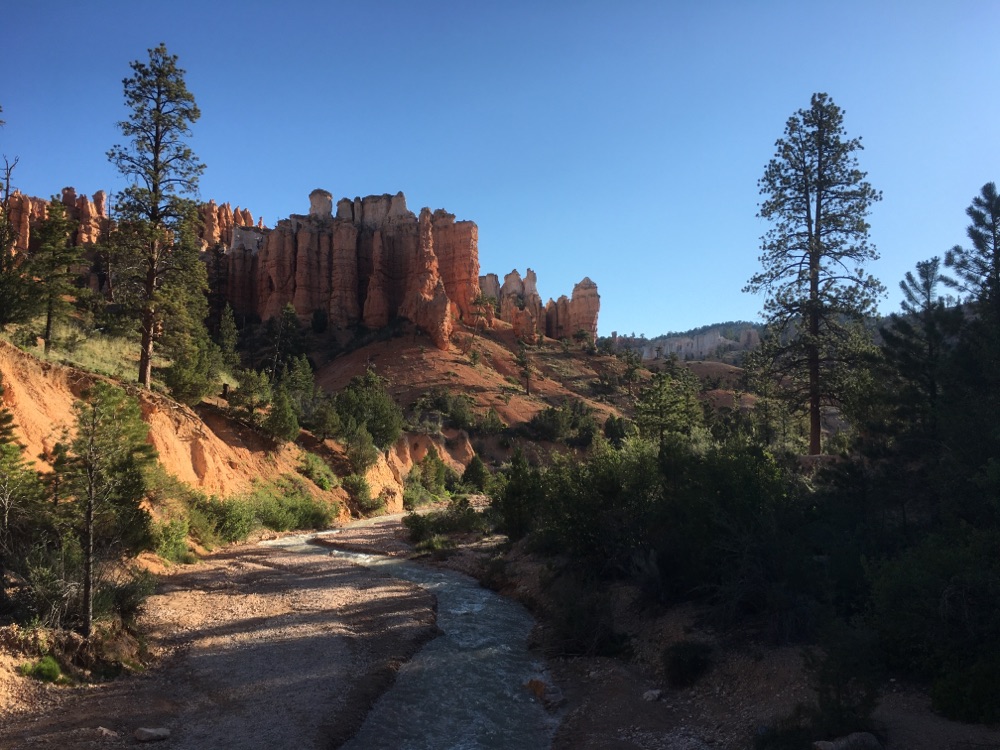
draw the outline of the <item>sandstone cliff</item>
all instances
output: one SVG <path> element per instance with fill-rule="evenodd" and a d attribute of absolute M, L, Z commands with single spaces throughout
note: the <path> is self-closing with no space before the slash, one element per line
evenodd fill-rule
<path fill-rule="evenodd" d="M 370 328 L 382 327 L 395 317 L 407 318 L 425 330 L 439 348 L 447 348 L 454 321 L 471 320 L 473 301 L 479 295 L 477 229 L 473 222 L 458 221 L 448 212 L 423 210 L 419 218 L 407 209 L 403 193 L 339 200 L 334 215 L 332 195 L 320 189 L 311 193 L 309 215 L 295 215 L 280 221 L 273 230 L 248 228 L 246 224 L 234 229 L 228 250 L 225 296 L 238 314 L 255 316 L 263 320 L 276 316 L 289 303 L 304 321 L 320 311 L 332 325 L 344 327 L 361 323 Z"/>
<path fill-rule="evenodd" d="M 98 243 L 106 234 L 110 225 L 106 210 L 106 194 L 102 191 L 95 192 L 93 200 L 89 200 L 86 195 L 77 196 L 74 187 L 65 187 L 61 193 L 61 202 L 66 209 L 67 217 L 79 223 L 74 238 L 75 245 L 84 245 Z M 15 252 L 22 253 L 35 249 L 32 243 L 32 234 L 38 223 L 48 217 L 49 200 L 25 195 L 15 190 L 10 197 L 10 218 L 16 231 Z"/>
<path fill-rule="evenodd" d="M 573 288 L 571 299 L 564 295 L 555 300 L 550 299 L 543 307 L 537 288 L 537 276 L 529 267 L 523 279 L 516 269 L 506 275 L 502 287 L 496 274 L 488 274 L 479 278 L 479 284 L 483 294 L 497 300 L 500 319 L 511 324 L 519 338 L 531 341 L 542 335 L 554 339 L 571 338 L 580 329 L 596 340 L 600 298 L 595 283 L 586 277 Z"/>

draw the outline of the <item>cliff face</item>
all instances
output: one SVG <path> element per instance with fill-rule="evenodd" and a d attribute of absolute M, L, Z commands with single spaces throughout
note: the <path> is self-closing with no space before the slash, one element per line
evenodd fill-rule
<path fill-rule="evenodd" d="M 233 244 L 234 234 L 237 228 L 254 227 L 253 217 L 249 209 L 241 209 L 238 205 L 234 210 L 228 202 L 217 206 L 216 201 L 212 200 L 202 205 L 199 210 L 202 220 L 201 238 L 205 247 L 213 247 L 219 245 L 229 247 Z M 264 230 L 263 218 L 259 218 L 256 227 Z"/>
<path fill-rule="evenodd" d="M 543 307 L 537 288 L 536 273 L 529 267 L 523 280 L 516 269 L 506 275 L 502 286 L 494 273 L 479 278 L 479 283 L 483 294 L 494 298 L 498 301 L 500 319 L 511 324 L 519 337 L 531 341 L 542 335 L 553 339 L 570 338 L 579 330 L 585 331 L 592 340 L 596 339 L 600 299 L 596 284 L 587 277 L 574 286 L 571 299 L 564 295 L 555 300 L 550 299 Z"/>
<path fill-rule="evenodd" d="M 226 296 L 237 313 L 253 315 L 265 320 L 278 315 L 286 304 L 291 304 L 304 321 L 320 310 L 331 325 L 348 326 L 361 323 L 370 328 L 382 327 L 395 317 L 405 317 L 425 330 L 438 348 L 447 348 L 454 320 L 471 320 L 473 300 L 479 295 L 477 229 L 473 222 L 459 221 L 444 211 L 423 210 L 419 218 L 407 209 L 403 193 L 339 200 L 334 216 L 332 194 L 318 189 L 311 194 L 309 215 L 293 215 L 272 229 L 235 227 L 227 256 Z"/>
<path fill-rule="evenodd" d="M 290 303 L 304 322 L 320 311 L 331 325 L 381 328 L 399 316 L 421 326 L 440 349 L 447 347 L 455 321 L 473 324 L 479 311 L 473 303 L 480 293 L 497 300 L 500 320 L 510 324 L 519 338 L 534 342 L 540 335 L 555 338 L 571 337 L 581 328 L 596 339 L 599 298 L 596 285 L 587 278 L 575 286 L 571 296 L 542 304 L 534 271 L 529 268 L 523 278 L 516 269 L 505 276 L 502 286 L 494 273 L 479 277 L 478 228 L 472 221 L 459 221 L 447 211 L 424 209 L 418 217 L 408 210 L 403 193 L 341 200 L 334 205 L 332 194 L 322 189 L 310 194 L 310 213 L 282 220 L 270 230 L 247 209 L 210 201 L 198 208 L 202 222 L 199 235 L 204 249 L 224 247 L 222 293 L 236 313 L 265 320 L 278 315 Z M 75 240 L 80 245 L 99 243 L 111 228 L 104 191 L 98 191 L 92 200 L 64 187 L 61 199 L 69 217 L 79 222 Z M 18 234 L 15 252 L 29 250 L 36 224 L 47 216 L 48 201 L 14 192 L 10 201 L 10 215 Z M 493 308 L 486 312 L 486 325 L 493 325 Z"/>
<path fill-rule="evenodd" d="M 106 210 L 106 194 L 102 191 L 95 192 L 93 200 L 89 200 L 86 195 L 77 196 L 75 189 L 70 186 L 62 189 L 61 201 L 66 210 L 67 218 L 79 222 L 74 239 L 76 246 L 97 243 L 106 235 L 110 225 Z M 16 230 L 17 238 L 14 247 L 15 252 L 24 253 L 34 248 L 32 244 L 32 233 L 38 223 L 48 217 L 49 200 L 25 195 L 15 190 L 10 197 L 10 218 Z"/>

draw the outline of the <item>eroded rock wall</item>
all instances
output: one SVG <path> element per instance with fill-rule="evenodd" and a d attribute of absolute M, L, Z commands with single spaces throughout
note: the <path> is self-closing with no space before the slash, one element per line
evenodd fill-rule
<path fill-rule="evenodd" d="M 473 222 L 457 221 L 451 213 L 423 209 L 419 218 L 407 209 L 403 193 L 339 200 L 335 207 L 328 191 L 316 190 L 311 194 L 309 215 L 294 215 L 278 222 L 274 229 L 236 230 L 230 243 L 225 296 L 237 313 L 268 320 L 290 303 L 304 322 L 321 310 L 331 325 L 350 326 L 360 323 L 371 328 L 383 327 L 398 316 L 411 320 L 427 332 L 438 347 L 446 348 L 454 321 L 471 320 L 473 303 L 479 293 L 478 230 Z M 223 206 L 216 213 L 221 226 L 227 216 Z"/>
<path fill-rule="evenodd" d="M 98 243 L 105 237 L 110 225 L 106 207 L 106 194 L 102 191 L 97 191 L 91 201 L 86 195 L 77 195 L 74 187 L 67 187 L 62 189 L 59 199 L 65 208 L 67 217 L 78 223 L 73 242 L 79 246 Z M 25 195 L 16 190 L 11 194 L 9 202 L 10 218 L 17 235 L 14 246 L 15 253 L 24 253 L 34 249 L 32 242 L 32 236 L 39 222 L 47 218 L 50 200 Z"/>
<path fill-rule="evenodd" d="M 478 278 L 483 295 L 497 299 L 500 319 L 512 325 L 517 336 L 529 341 L 543 335 L 552 339 L 571 338 L 579 329 L 585 332 L 596 341 L 600 300 L 596 284 L 587 277 L 574 286 L 571 297 L 561 296 L 556 300 L 551 299 L 543 306 L 537 288 L 537 276 L 529 267 L 523 279 L 516 269 L 507 274 L 501 286 L 495 273 Z"/>

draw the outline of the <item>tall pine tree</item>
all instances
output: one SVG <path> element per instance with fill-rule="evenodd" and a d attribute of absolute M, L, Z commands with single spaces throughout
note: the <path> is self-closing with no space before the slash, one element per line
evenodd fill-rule
<path fill-rule="evenodd" d="M 810 421 L 809 454 L 820 454 L 822 408 L 838 402 L 838 370 L 855 363 L 859 324 L 875 311 L 875 304 L 885 291 L 881 284 L 864 270 L 864 264 L 879 257 L 869 241 L 867 218 L 872 204 L 882 198 L 858 168 L 857 152 L 862 150 L 861 139 L 846 137 L 842 110 L 824 93 L 813 94 L 809 108 L 796 112 L 786 123 L 784 136 L 776 142 L 776 151 L 758 185 L 763 198 L 758 215 L 773 224 L 762 239 L 761 271 L 752 277 L 744 291 L 767 294 L 764 309 L 773 345 L 769 350 L 784 383 L 796 390 L 795 398 L 808 409 Z"/>
<path fill-rule="evenodd" d="M 149 62 L 135 61 L 130 64 L 133 75 L 123 81 L 126 104 L 130 111 L 128 119 L 118 123 L 121 132 L 129 141 L 128 145 L 115 145 L 108 153 L 109 160 L 131 184 L 117 195 L 117 224 L 116 239 L 119 251 L 125 258 L 119 266 L 128 278 L 116 280 L 119 291 L 124 282 L 130 286 L 138 317 L 141 342 L 138 381 L 148 389 L 151 383 L 154 346 L 161 328 L 161 291 L 168 280 L 190 264 L 190 249 L 180 244 L 182 224 L 193 220 L 195 205 L 191 197 L 197 194 L 198 181 L 205 168 L 187 144 L 191 126 L 200 116 L 200 111 L 185 84 L 184 70 L 177 66 L 177 55 L 170 55 L 164 44 L 149 51 Z"/>

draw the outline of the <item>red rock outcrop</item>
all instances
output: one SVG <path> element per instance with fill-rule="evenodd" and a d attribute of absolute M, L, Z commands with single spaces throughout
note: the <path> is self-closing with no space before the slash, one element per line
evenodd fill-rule
<path fill-rule="evenodd" d="M 287 303 L 292 305 L 303 322 L 321 310 L 330 324 L 343 327 L 360 323 L 371 328 L 383 327 L 395 317 L 407 318 L 426 331 L 438 347 L 447 347 L 454 319 L 472 321 L 474 300 L 478 295 L 478 230 L 473 222 L 459 221 L 445 211 L 422 210 L 420 219 L 407 209 L 403 193 L 338 200 L 334 214 L 332 197 L 327 191 L 317 190 L 310 195 L 310 214 L 284 218 L 272 231 L 235 224 L 227 260 L 226 298 L 238 314 L 252 315 L 264 320 L 278 315 Z M 217 210 L 220 228 L 226 225 L 226 204 Z"/>
<path fill-rule="evenodd" d="M 551 298 L 544 307 L 537 290 L 536 272 L 529 268 L 523 280 L 516 269 L 506 275 L 502 287 L 494 273 L 479 278 L 480 289 L 485 296 L 494 297 L 499 303 L 500 319 L 511 324 L 519 338 L 530 340 L 540 335 L 555 339 L 570 338 L 579 330 L 584 330 L 592 339 L 596 339 L 599 308 L 599 297 L 596 284 L 586 277 L 574 287 L 571 299 L 564 295 L 554 302 Z"/>
<path fill-rule="evenodd" d="M 201 205 L 200 210 L 202 221 L 202 228 L 200 234 L 203 247 L 208 248 L 220 245 L 228 248 L 233 245 L 234 229 L 242 227 L 255 227 L 252 213 L 248 209 L 232 208 L 228 202 L 218 206 L 213 199 L 208 202 Z M 264 229 L 262 218 L 257 224 L 258 228 Z"/>
<path fill-rule="evenodd" d="M 74 238 L 74 244 L 79 246 L 97 243 L 107 234 L 110 224 L 106 211 L 106 197 L 104 191 L 95 192 L 93 201 L 89 200 L 86 195 L 77 196 L 75 189 L 70 186 L 62 189 L 59 200 L 65 208 L 67 217 L 79 223 Z M 9 204 L 10 216 L 17 235 L 14 247 L 15 252 L 22 253 L 35 248 L 32 244 L 32 233 L 36 226 L 48 216 L 49 200 L 25 195 L 16 190 L 10 196 Z"/>
<path fill-rule="evenodd" d="M 419 239 L 418 254 L 407 293 L 399 310 L 400 315 L 414 322 L 426 331 L 439 349 L 447 349 L 452 329 L 451 302 L 440 274 L 438 261 L 434 251 L 433 229 L 430 210 L 425 207 L 421 212 L 419 222 Z M 478 265 L 475 270 L 478 278 Z"/>
<path fill-rule="evenodd" d="M 597 325 L 600 303 L 600 299 L 596 283 L 586 277 L 574 286 L 568 307 L 571 336 L 580 330 L 585 331 L 590 337 L 592 341 L 596 341 L 597 335 Z"/>

